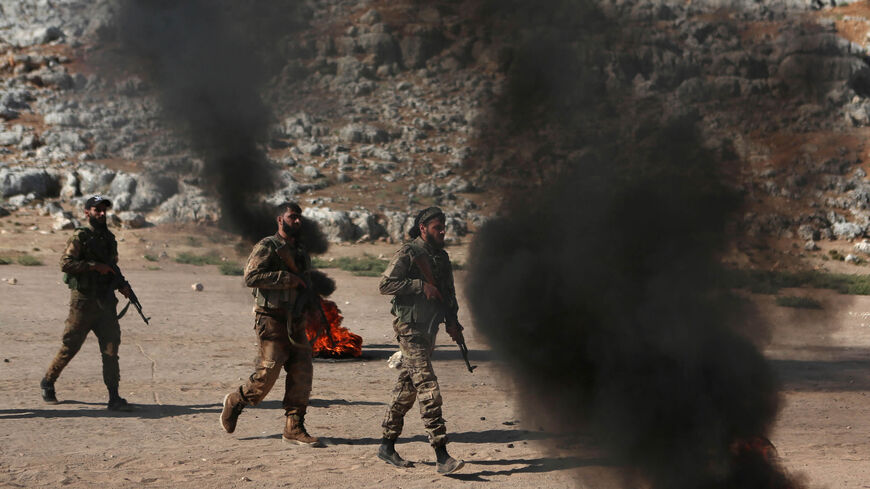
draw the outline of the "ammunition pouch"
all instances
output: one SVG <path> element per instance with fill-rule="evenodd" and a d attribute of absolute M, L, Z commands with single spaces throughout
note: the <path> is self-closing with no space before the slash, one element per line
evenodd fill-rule
<path fill-rule="evenodd" d="M 422 294 L 416 294 L 414 295 L 406 295 L 394 296 L 392 300 L 392 307 L 391 312 L 400 322 L 405 323 L 433 324 L 440 324 L 444 319 L 444 308 L 436 301 L 429 300 Z"/>
<path fill-rule="evenodd" d="M 294 305 L 297 301 L 298 292 L 294 289 L 266 289 L 254 288 L 251 293 L 254 296 L 256 305 L 259 307 L 271 309 L 283 309 L 288 311 L 292 311 Z"/>
<path fill-rule="evenodd" d="M 110 293 L 114 288 L 114 281 L 112 275 L 101 276 L 96 272 L 85 272 L 74 274 L 63 273 L 63 282 L 68 285 L 69 289 L 78 291 L 86 294 L 90 294 L 95 292 L 102 293 Z"/>

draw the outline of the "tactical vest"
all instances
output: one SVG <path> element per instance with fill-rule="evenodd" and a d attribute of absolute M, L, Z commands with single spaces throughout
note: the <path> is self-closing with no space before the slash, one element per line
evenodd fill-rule
<path fill-rule="evenodd" d="M 409 295 L 397 295 L 393 297 L 391 313 L 403 323 L 416 323 L 427 327 L 439 324 L 444 321 L 445 313 L 444 305 L 440 301 L 427 299 L 424 293 Z M 411 261 L 411 265 L 408 271 L 408 278 L 425 280 L 422 273 L 414 262 L 414 257 L 421 255 L 428 261 L 435 280 L 439 283 L 433 284 L 446 296 L 447 292 L 445 267 L 449 267 L 449 261 L 445 255 L 440 254 L 432 255 L 416 241 L 411 241 L 404 245 L 402 252 L 409 255 Z M 445 301 L 451 301 L 448 297 L 444 297 Z"/>
<path fill-rule="evenodd" d="M 81 261 L 112 264 L 117 250 L 117 243 L 112 233 L 98 233 L 88 227 L 75 228 L 74 235 L 81 243 Z M 95 271 L 87 271 L 73 274 L 63 273 L 63 282 L 67 284 L 69 288 L 87 295 L 98 294 L 107 294 L 114 289 L 115 274 L 106 274 L 102 275 Z"/>
<path fill-rule="evenodd" d="M 296 288 L 284 289 L 267 289 L 253 288 L 252 293 L 255 300 L 255 304 L 259 307 L 271 309 L 283 309 L 287 311 L 292 311 L 298 295 Z M 270 264 L 270 269 L 277 271 L 284 271 L 292 274 L 290 269 L 287 265 L 277 254 L 274 250 L 283 245 L 276 236 L 270 236 L 266 238 L 271 247 Z M 294 254 L 295 261 L 298 268 L 303 273 L 310 270 L 310 258 L 300 246 L 296 247 Z"/>

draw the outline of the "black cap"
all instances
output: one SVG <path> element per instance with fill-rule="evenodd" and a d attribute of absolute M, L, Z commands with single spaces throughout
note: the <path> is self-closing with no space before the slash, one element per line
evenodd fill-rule
<path fill-rule="evenodd" d="M 87 200 L 84 207 L 85 209 L 89 209 L 98 205 L 104 202 L 110 209 L 112 206 L 112 202 L 108 199 L 100 195 L 94 195 Z"/>

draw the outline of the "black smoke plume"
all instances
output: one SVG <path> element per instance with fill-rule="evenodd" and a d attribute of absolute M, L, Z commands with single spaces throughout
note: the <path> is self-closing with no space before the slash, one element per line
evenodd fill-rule
<path fill-rule="evenodd" d="M 267 69 L 283 45 L 281 41 L 298 27 L 301 8 L 292 0 L 252 0 L 236 1 L 214 0 L 119 0 L 114 22 L 123 68 L 141 75 L 153 85 L 158 92 L 166 115 L 185 136 L 204 163 L 201 174 L 205 189 L 219 200 L 223 226 L 254 239 L 274 231 L 275 225 L 271 210 L 261 204 L 263 197 L 281 184 L 276 169 L 267 159 L 263 147 L 267 140 L 272 115 L 261 94 L 271 74 Z"/>
<path fill-rule="evenodd" d="M 484 7 L 493 37 L 516 38 L 505 95 L 493 109 L 490 133 L 481 139 L 480 150 L 505 163 L 499 169 L 508 181 L 537 179 L 542 185 L 513 194 L 499 217 L 482 226 L 471 248 L 468 294 L 475 323 L 512 370 L 527 394 L 522 398 L 529 413 L 545 413 L 562 431 L 591 433 L 610 456 L 630 470 L 637 485 L 663 489 L 781 489 L 798 487 L 774 460 L 744 447 L 767 436 L 779 410 L 778 384 L 768 363 L 750 339 L 737 332 L 750 307 L 727 290 L 718 258 L 729 238 L 729 220 L 740 207 L 740 196 L 729 187 L 722 170 L 734 165 L 731 153 L 705 144 L 695 111 L 633 96 L 621 81 L 646 69 L 638 48 L 645 35 L 602 14 L 593 2 L 552 0 L 526 5 L 522 2 L 489 3 Z M 510 141 L 500 149 L 494 141 Z"/>

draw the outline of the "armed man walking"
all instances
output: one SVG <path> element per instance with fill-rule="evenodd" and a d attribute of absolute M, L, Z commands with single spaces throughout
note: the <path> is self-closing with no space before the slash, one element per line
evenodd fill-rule
<path fill-rule="evenodd" d="M 308 251 L 302 242 L 303 222 L 301 207 L 294 202 L 280 205 L 276 213 L 277 233 L 261 240 L 254 247 L 245 268 L 244 279 L 247 286 L 253 288 L 255 318 L 254 327 L 259 343 L 259 353 L 255 371 L 250 376 L 247 382 L 225 396 L 220 421 L 226 433 L 233 433 L 243 407 L 257 405 L 268 394 L 278 378 L 282 368 L 286 371 L 285 390 L 283 401 L 286 419 L 282 437 L 284 442 L 318 447 L 323 445 L 318 438 L 310 435 L 305 428 L 304 421 L 312 385 L 312 349 L 306 335 L 306 320 L 311 311 L 312 298 L 306 294 L 329 295 L 334 289 L 334 283 L 323 275 L 311 270 L 311 261 Z"/>
<path fill-rule="evenodd" d="M 62 339 L 62 346 L 49 367 L 40 385 L 43 400 L 48 403 L 58 404 L 54 385 L 63 370 L 80 349 L 90 331 L 94 332 L 98 340 L 102 359 L 102 375 L 109 394 L 107 408 L 111 410 L 128 410 L 131 406 L 118 393 L 120 376 L 118 353 L 121 333 L 116 311 L 117 299 L 113 291 L 117 289 L 127 298 L 130 293 L 129 285 L 116 273 L 118 257 L 117 243 L 113 234 L 107 229 L 106 214 L 112 203 L 102 196 L 96 195 L 88 198 L 83 209 L 89 226 L 77 228 L 69 239 L 61 260 L 61 269 L 64 274 L 64 281 L 71 288 L 69 316 L 66 321 Z"/>
<path fill-rule="evenodd" d="M 413 240 L 405 243 L 394 255 L 379 284 L 380 294 L 393 296 L 392 302 L 393 326 L 401 352 L 400 374 L 394 387 L 392 399 L 383 423 L 383 439 L 378 451 L 378 458 L 398 467 L 408 467 L 412 464 L 404 459 L 395 451 L 395 443 L 402 431 L 405 415 L 418 399 L 422 418 L 430 443 L 435 451 L 437 473 L 444 475 L 451 474 L 463 467 L 464 461 L 451 458 L 446 449 L 447 439 L 445 421 L 442 416 L 442 399 L 437 379 L 432 367 L 431 358 L 438 327 L 448 317 L 455 317 L 458 309 L 450 260 L 444 249 L 446 227 L 444 213 L 438 207 L 430 207 L 419 212 L 409 235 Z M 447 320 L 445 330 L 455 340 L 461 337 L 461 326 L 453 320 Z"/>

